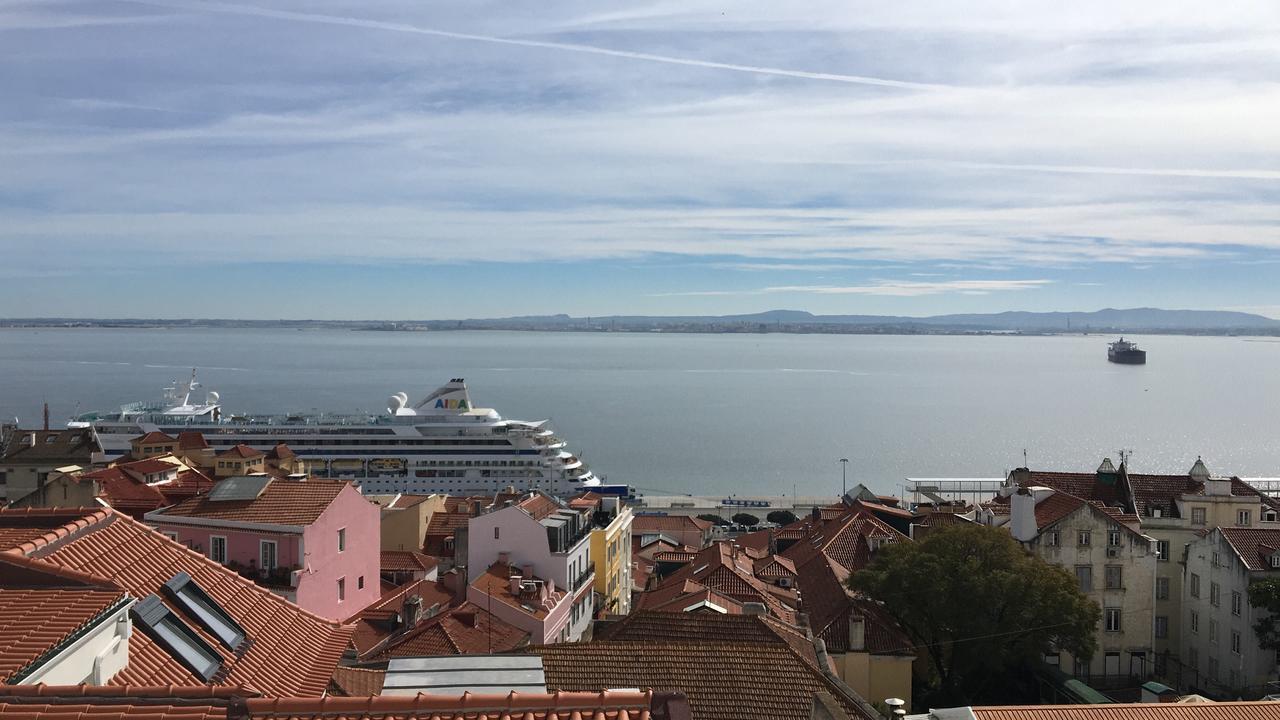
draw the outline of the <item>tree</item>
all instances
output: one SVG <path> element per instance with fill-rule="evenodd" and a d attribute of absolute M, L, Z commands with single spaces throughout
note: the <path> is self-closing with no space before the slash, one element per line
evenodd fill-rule
<path fill-rule="evenodd" d="M 758 517 L 748 513 L 737 513 L 732 516 L 732 522 L 741 525 L 753 526 L 758 525 L 760 521 Z"/>
<path fill-rule="evenodd" d="M 1253 583 L 1247 588 L 1250 607 L 1265 610 L 1267 614 L 1254 623 L 1253 628 L 1261 648 L 1274 651 L 1280 650 L 1280 626 L 1277 622 L 1280 611 L 1280 578 L 1272 578 Z"/>
<path fill-rule="evenodd" d="M 1041 661 L 1045 652 L 1062 649 L 1077 657 L 1090 658 L 1096 649 L 1095 633 L 1101 614 L 1099 607 L 1079 590 L 1076 579 L 1067 571 L 1026 552 L 1005 530 L 969 524 L 937 529 L 918 542 L 895 543 L 882 547 L 868 566 L 851 577 L 850 586 L 877 602 L 895 619 L 917 649 L 925 654 L 930 671 L 928 702 L 936 706 L 970 705 L 998 689 L 1002 677 L 1028 664 Z"/>
<path fill-rule="evenodd" d="M 781 525 L 787 525 L 797 521 L 796 515 L 790 511 L 784 510 L 776 510 L 768 513 L 766 517 L 767 521 Z"/>
<path fill-rule="evenodd" d="M 729 521 L 718 515 L 708 513 L 696 516 L 700 519 L 711 522 L 718 526 L 730 525 Z"/>

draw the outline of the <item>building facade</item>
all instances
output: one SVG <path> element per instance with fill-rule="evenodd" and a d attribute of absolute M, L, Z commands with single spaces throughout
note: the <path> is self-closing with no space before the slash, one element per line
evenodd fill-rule
<path fill-rule="evenodd" d="M 591 531 L 590 555 L 595 569 L 595 592 L 602 598 L 597 612 L 613 615 L 627 615 L 631 610 L 631 550 L 633 514 L 631 509 L 620 504 L 617 498 L 603 498 L 600 510 L 596 512 L 599 520 L 608 520 L 603 526 L 597 521 Z"/>

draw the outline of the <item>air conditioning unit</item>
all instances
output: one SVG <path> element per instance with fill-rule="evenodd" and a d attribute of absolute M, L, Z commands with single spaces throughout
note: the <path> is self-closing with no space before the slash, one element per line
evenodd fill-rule
<path fill-rule="evenodd" d="M 792 579 L 788 577 L 779 577 L 778 580 L 778 584 L 780 587 L 787 588 L 791 587 L 792 583 Z"/>
<path fill-rule="evenodd" d="M 1106 553 L 1108 558 L 1119 558 L 1121 555 L 1121 547 L 1108 547 Z"/>

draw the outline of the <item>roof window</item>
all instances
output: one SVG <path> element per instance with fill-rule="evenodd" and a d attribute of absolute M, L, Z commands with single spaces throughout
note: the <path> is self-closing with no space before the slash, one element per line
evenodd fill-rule
<path fill-rule="evenodd" d="M 137 624 L 172 656 L 206 682 L 210 680 L 222 666 L 222 659 L 217 652 L 163 603 L 159 596 L 153 594 L 136 603 L 131 611 Z"/>
<path fill-rule="evenodd" d="M 246 634 L 243 628 L 185 572 L 180 572 L 163 585 L 164 592 L 171 598 L 191 617 L 217 638 L 224 646 L 233 651 L 244 641 Z"/>

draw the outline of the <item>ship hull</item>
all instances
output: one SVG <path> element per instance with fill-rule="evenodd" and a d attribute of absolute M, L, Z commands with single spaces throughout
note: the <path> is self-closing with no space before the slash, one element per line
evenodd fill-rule
<path fill-rule="evenodd" d="M 1146 351 L 1142 350 L 1129 350 L 1109 353 L 1108 361 L 1119 364 L 1141 365 L 1146 363 Z"/>

